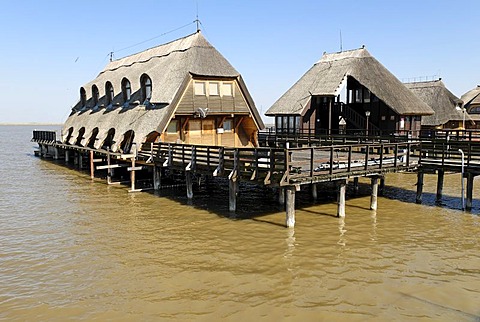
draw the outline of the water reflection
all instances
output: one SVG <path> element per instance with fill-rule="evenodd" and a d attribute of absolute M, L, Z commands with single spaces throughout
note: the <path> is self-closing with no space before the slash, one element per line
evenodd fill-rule
<path fill-rule="evenodd" d="M 338 244 L 342 246 L 346 246 L 346 238 L 345 234 L 347 231 L 345 228 L 345 217 L 340 216 L 338 220 L 339 224 L 338 223 L 338 227 L 340 234 L 339 239 L 337 243 Z"/>

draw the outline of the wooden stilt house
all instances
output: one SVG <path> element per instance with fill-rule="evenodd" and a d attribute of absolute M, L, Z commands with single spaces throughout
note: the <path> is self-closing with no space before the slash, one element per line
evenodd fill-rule
<path fill-rule="evenodd" d="M 434 114 L 433 110 L 410 91 L 363 47 L 359 49 L 329 54 L 325 53 L 320 60 L 316 63 L 281 97 L 271 106 L 265 115 L 275 117 L 275 127 L 277 133 L 295 133 L 300 132 L 312 134 L 333 134 L 347 132 L 354 134 L 410 134 L 414 136 L 418 135 L 420 129 L 422 116 Z"/>
<path fill-rule="evenodd" d="M 448 129 L 457 129 L 465 127 L 470 127 L 474 125 L 474 123 L 471 118 L 465 110 L 462 110 L 462 101 L 447 89 L 442 80 L 438 79 L 433 81 L 417 82 L 405 83 L 405 86 L 426 103 L 435 111 L 435 114 L 422 117 L 421 125 L 423 130 Z"/>
<path fill-rule="evenodd" d="M 464 108 L 465 108 L 467 112 L 476 123 L 476 128 L 480 128 L 480 85 L 477 85 L 475 88 L 467 92 L 461 96 L 461 100 L 462 100 L 464 104 Z"/>
<path fill-rule="evenodd" d="M 62 143 L 97 149 L 109 149 L 114 152 L 128 153 L 134 143 L 139 146 L 146 142 L 165 142 L 240 147 L 257 145 L 257 133 L 264 125 L 244 82 L 241 76 L 235 69 L 203 36 L 200 31 L 188 36 L 109 63 L 95 79 L 80 88 L 80 98 L 65 123 L 62 133 Z"/>

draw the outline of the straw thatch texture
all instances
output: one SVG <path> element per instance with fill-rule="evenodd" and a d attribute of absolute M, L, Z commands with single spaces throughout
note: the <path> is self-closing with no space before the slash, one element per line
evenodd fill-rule
<path fill-rule="evenodd" d="M 434 115 L 422 117 L 421 125 L 432 126 L 440 126 L 445 124 L 450 121 L 463 121 L 463 112 L 456 109 L 457 105 L 462 106 L 462 101 L 447 89 L 441 80 L 436 80 L 433 81 L 405 83 L 405 86 L 426 103 L 435 111 Z M 472 121 L 468 113 L 465 116 L 465 120 Z"/>
<path fill-rule="evenodd" d="M 106 137 L 110 128 L 115 128 L 115 143 L 112 149 L 116 150 L 126 131 L 131 130 L 135 131 L 135 142 L 140 143 L 151 131 L 163 132 L 174 112 L 175 103 L 193 75 L 204 77 L 222 77 L 237 80 L 242 91 L 249 100 L 253 115 L 258 125 L 263 128 L 263 123 L 246 87 L 237 71 L 203 36 L 199 31 L 189 36 L 111 62 L 102 70 L 96 78 L 83 86 L 87 94 L 87 105 L 90 109 L 83 109 L 80 100 L 74 107 L 72 113 L 66 121 L 64 127 L 61 139 L 65 139 L 70 128 L 74 128 L 73 137 L 76 137 L 80 128 L 85 127 L 85 139 L 81 144 L 86 144 L 93 130 L 98 127 L 99 133 L 94 147 L 98 149 Z M 139 105 L 141 88 L 140 79 L 143 74 L 147 74 L 152 82 L 152 95 L 148 106 Z M 121 84 L 123 78 L 127 78 L 131 84 L 132 95 L 129 104 L 124 106 Z M 111 105 L 107 106 L 105 91 L 105 85 L 107 81 L 112 83 L 115 96 Z M 93 84 L 99 88 L 100 98 L 96 108 L 92 108 L 93 104 L 92 91 Z"/>
<path fill-rule="evenodd" d="M 353 77 L 397 113 L 401 115 L 433 115 L 432 109 L 412 93 L 365 49 L 361 48 L 354 50 L 337 53 L 326 54 L 309 70 L 281 97 L 270 108 L 265 114 L 271 116 L 281 114 L 301 114 L 312 96 L 316 95 L 327 96 L 337 96 L 341 84 L 345 77 Z"/>
<path fill-rule="evenodd" d="M 477 85 L 477 87 L 471 90 L 464 94 L 463 94 L 461 98 L 464 103 L 464 106 L 467 108 L 471 106 L 472 105 L 480 105 L 480 85 Z"/>

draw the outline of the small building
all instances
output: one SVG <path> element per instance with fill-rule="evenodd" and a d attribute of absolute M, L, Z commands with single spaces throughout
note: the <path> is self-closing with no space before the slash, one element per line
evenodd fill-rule
<path fill-rule="evenodd" d="M 426 103 L 435 111 L 435 114 L 422 117 L 421 128 L 427 130 L 442 129 L 449 129 L 468 128 L 474 126 L 474 123 L 468 113 L 462 107 L 462 101 L 446 88 L 442 80 L 438 79 L 439 80 L 405 83 L 405 86 Z"/>
<path fill-rule="evenodd" d="M 480 85 L 477 85 L 475 88 L 467 92 L 461 96 L 461 100 L 462 100 L 464 104 L 464 108 L 465 108 L 467 112 L 476 123 L 477 129 L 480 125 Z"/>
<path fill-rule="evenodd" d="M 264 127 L 262 120 L 240 74 L 203 36 L 200 31 L 186 37 L 111 62 L 101 71 L 97 77 L 80 88 L 80 96 L 64 125 L 62 132 L 62 143 L 96 149 L 110 150 L 114 152 L 128 153 L 134 143 L 139 146 L 146 142 L 163 142 L 229 146 L 236 147 L 257 146 L 257 132 Z"/>
<path fill-rule="evenodd" d="M 434 114 L 433 110 L 409 90 L 363 47 L 359 49 L 328 54 L 326 53 L 282 96 L 267 110 L 266 115 L 275 117 L 276 133 L 295 133 L 300 132 L 312 134 L 329 134 L 342 133 L 345 127 L 341 125 L 344 121 L 347 133 L 388 134 L 408 134 L 417 135 L 420 129 L 422 117 Z"/>

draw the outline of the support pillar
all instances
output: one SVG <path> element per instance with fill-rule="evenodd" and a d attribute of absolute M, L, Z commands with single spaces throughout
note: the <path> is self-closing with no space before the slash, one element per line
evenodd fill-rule
<path fill-rule="evenodd" d="M 372 190 L 371 194 L 370 207 L 371 210 L 377 210 L 378 194 L 379 178 L 377 177 L 373 177 L 371 180 L 371 184 Z"/>
<path fill-rule="evenodd" d="M 233 178 L 229 180 L 229 210 L 230 212 L 234 212 L 236 211 L 236 207 L 238 192 L 238 186 L 239 182 L 238 182 L 237 178 Z"/>
<path fill-rule="evenodd" d="M 193 199 L 193 182 L 192 173 L 191 171 L 187 171 L 185 172 L 186 180 L 187 198 L 189 199 Z"/>
<path fill-rule="evenodd" d="M 438 174 L 437 181 L 437 187 L 436 196 L 436 200 L 439 201 L 442 199 L 443 190 L 444 180 L 444 170 L 438 170 L 437 173 Z"/>
<path fill-rule="evenodd" d="M 112 184 L 113 171 L 114 170 L 110 168 L 111 162 L 110 154 L 111 153 L 107 152 L 107 166 L 108 164 L 107 173 L 107 184 Z"/>
<path fill-rule="evenodd" d="M 280 205 L 285 205 L 285 188 L 280 187 L 279 189 L 278 187 L 278 201 Z"/>
<path fill-rule="evenodd" d="M 44 153 L 46 153 L 44 151 L 45 149 L 43 144 L 39 144 L 40 153 L 40 157 L 44 158 L 42 157 L 44 157 Z"/>
<path fill-rule="evenodd" d="M 90 176 L 93 181 L 94 178 L 94 152 L 92 151 L 89 152 L 90 156 Z"/>
<path fill-rule="evenodd" d="M 155 166 L 154 165 L 153 172 L 153 180 L 154 190 L 156 191 L 160 190 L 161 186 L 161 181 L 162 171 L 161 167 Z"/>
<path fill-rule="evenodd" d="M 79 169 L 83 169 L 83 156 L 81 152 L 79 152 L 78 155 L 78 165 Z"/>
<path fill-rule="evenodd" d="M 285 189 L 286 214 L 286 227 L 290 228 L 295 226 L 295 194 L 296 190 L 295 186 L 289 186 L 289 187 Z"/>
<path fill-rule="evenodd" d="M 132 158 L 131 161 L 131 165 L 132 169 L 131 174 L 131 191 L 135 191 L 135 180 L 136 182 L 135 175 L 135 158 Z"/>
<path fill-rule="evenodd" d="M 65 150 L 65 163 L 69 163 L 70 159 L 69 156 L 70 158 L 70 150 Z"/>
<path fill-rule="evenodd" d="M 78 154 L 79 154 L 78 152 L 74 150 L 73 153 L 74 155 L 73 156 L 74 166 L 78 166 L 78 161 L 79 159 Z"/>
<path fill-rule="evenodd" d="M 467 173 L 467 188 L 466 205 L 466 209 L 467 211 L 471 211 L 472 208 L 473 192 L 474 175 L 471 173 Z"/>
<path fill-rule="evenodd" d="M 354 189 L 354 193 L 357 194 L 358 194 L 359 188 L 359 177 L 354 177 L 353 187 Z"/>
<path fill-rule="evenodd" d="M 311 184 L 311 188 L 312 198 L 314 201 L 317 201 L 318 197 L 318 187 L 316 183 L 312 183 L 314 184 Z"/>
<path fill-rule="evenodd" d="M 385 177 L 382 176 L 380 179 L 379 188 L 379 195 L 382 196 L 383 196 L 385 187 Z"/>
<path fill-rule="evenodd" d="M 421 204 L 422 202 L 423 181 L 424 181 L 424 173 L 419 171 L 417 174 L 417 187 L 416 198 L 416 202 L 417 204 Z"/>
<path fill-rule="evenodd" d="M 338 183 L 337 198 L 337 202 L 338 206 L 337 211 L 337 217 L 345 217 L 345 198 L 346 192 L 347 180 L 340 180 Z"/>
<path fill-rule="evenodd" d="M 54 154 L 53 158 L 54 160 L 58 160 L 59 158 L 59 148 L 55 146 L 54 149 Z"/>

